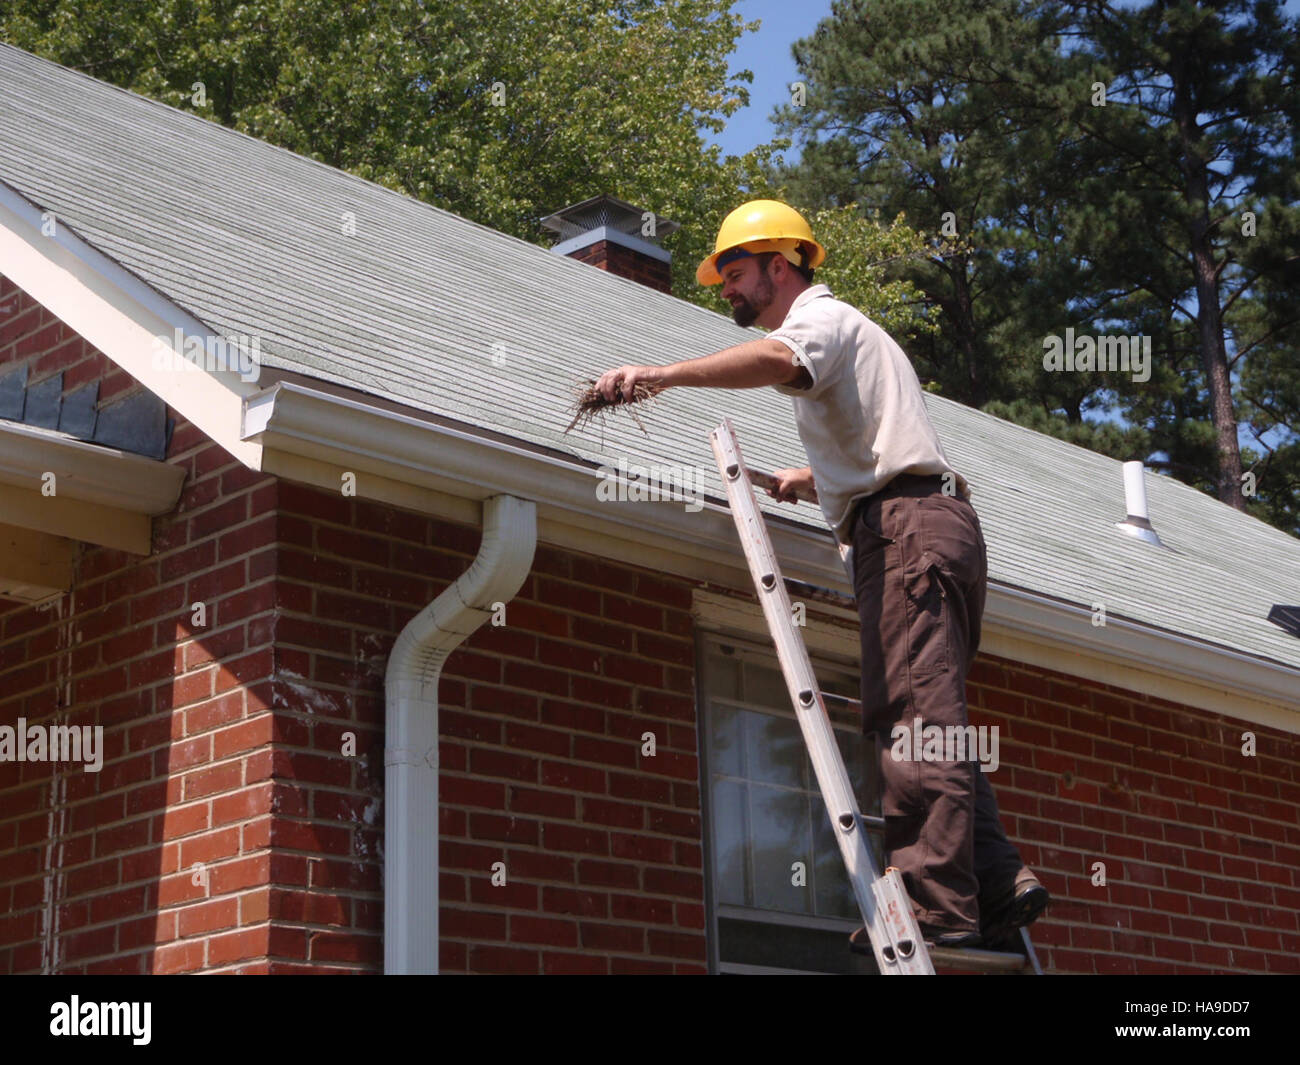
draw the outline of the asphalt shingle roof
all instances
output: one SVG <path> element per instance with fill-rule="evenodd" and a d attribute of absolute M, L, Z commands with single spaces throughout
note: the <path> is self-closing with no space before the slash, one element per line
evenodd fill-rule
<path fill-rule="evenodd" d="M 734 419 L 749 464 L 766 469 L 805 464 L 788 399 L 772 390 L 676 390 L 644 415 L 648 439 L 624 417 L 564 436 L 575 383 L 621 363 L 660 363 L 702 354 L 757 336 L 724 316 L 568 259 L 321 164 L 0 44 L 0 178 L 220 334 L 258 334 L 264 365 L 295 371 L 595 462 L 692 463 L 721 496 L 707 434 L 725 415 Z M 1152 520 L 1168 551 L 1130 539 L 1113 527 L 1125 511 L 1120 463 L 941 398 L 926 397 L 949 458 L 970 482 L 989 548 L 991 580 L 1088 607 L 1102 601 L 1108 613 L 1300 668 L 1300 640 L 1265 620 L 1272 603 L 1300 603 L 1300 542 L 1165 476 L 1147 476 Z M 766 508 L 825 528 L 816 508 L 767 504 Z M 347 214 L 355 218 L 355 236 L 344 232 Z"/>

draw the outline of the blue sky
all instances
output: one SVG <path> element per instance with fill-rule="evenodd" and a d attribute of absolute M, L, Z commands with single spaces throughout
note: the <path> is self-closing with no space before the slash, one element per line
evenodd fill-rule
<path fill-rule="evenodd" d="M 759 18 L 763 24 L 759 30 L 741 37 L 728 65 L 732 72 L 748 68 L 755 77 L 749 88 L 751 104 L 731 117 L 724 131 L 710 141 L 721 146 L 726 153 L 739 155 L 774 137 L 774 129 L 769 119 L 774 107 L 789 100 L 789 84 L 795 80 L 797 71 L 790 51 L 794 41 L 811 34 L 820 20 L 830 14 L 830 0 L 811 0 L 793 5 L 787 0 L 739 0 L 731 9 L 748 22 Z"/>

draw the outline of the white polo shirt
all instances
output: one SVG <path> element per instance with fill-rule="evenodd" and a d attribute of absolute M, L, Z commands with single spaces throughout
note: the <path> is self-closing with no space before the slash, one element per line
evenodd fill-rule
<path fill-rule="evenodd" d="M 967 481 L 950 466 L 925 407 L 922 389 L 909 359 L 888 334 L 854 307 L 833 297 L 826 284 L 816 284 L 803 291 L 795 300 L 781 326 L 767 335 L 790 348 L 797 362 L 806 367 L 814 383 L 807 390 L 788 385 L 773 386 L 792 396 L 798 432 L 807 454 L 823 514 L 842 542 L 852 533 L 846 527 L 855 500 L 880 490 L 898 474 L 954 474 L 957 494 L 969 495 Z"/>

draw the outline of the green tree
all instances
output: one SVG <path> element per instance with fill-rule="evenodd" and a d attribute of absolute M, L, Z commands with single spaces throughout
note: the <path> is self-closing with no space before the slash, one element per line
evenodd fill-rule
<path fill-rule="evenodd" d="M 1016 0 L 838 0 L 815 34 L 793 46 L 801 78 L 809 85 L 805 107 L 785 106 L 777 117 L 781 132 L 798 136 L 804 148 L 800 165 L 777 172 L 803 200 L 836 204 L 857 203 L 891 217 L 902 213 L 910 225 L 962 242 L 965 250 L 909 263 L 899 271 L 921 290 L 936 313 L 937 334 L 908 338 L 912 354 L 946 394 L 978 406 L 1020 393 L 1016 373 L 998 346 L 998 334 L 1018 306 L 1039 308 L 1044 301 L 1027 299 L 1024 290 L 1027 257 L 1018 188 L 1044 182 L 1040 160 L 1052 158 L 1050 135 L 1062 79 L 1050 40 Z"/>
<path fill-rule="evenodd" d="M 1278 0 L 1165 0 L 1125 6 L 1092 0 L 1070 5 L 1081 53 L 1093 62 L 1105 101 L 1074 113 L 1085 143 L 1079 154 L 1079 198 L 1094 219 L 1106 214 L 1116 223 L 1108 234 L 1103 272 L 1118 286 L 1143 294 L 1189 326 L 1182 345 L 1167 352 L 1174 360 L 1194 347 L 1198 360 L 1181 360 L 1180 375 L 1203 394 L 1214 437 L 1209 478 L 1219 499 L 1244 510 L 1253 498 L 1243 493 L 1240 402 L 1234 399 L 1234 381 L 1252 383 L 1243 411 L 1258 440 L 1282 441 L 1284 452 L 1296 443 L 1293 406 L 1278 400 L 1300 341 L 1300 302 L 1295 297 L 1300 158 L 1295 133 L 1300 97 L 1296 80 L 1300 21 L 1288 19 Z M 1273 498 L 1257 511 L 1275 515 L 1294 510 L 1294 468 L 1282 460 L 1259 487 Z"/>

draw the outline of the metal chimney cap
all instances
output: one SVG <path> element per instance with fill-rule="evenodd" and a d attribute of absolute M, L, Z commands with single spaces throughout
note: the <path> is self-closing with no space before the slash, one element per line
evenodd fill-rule
<path fill-rule="evenodd" d="M 564 241 L 602 227 L 655 244 L 680 228 L 680 224 L 609 195 L 603 194 L 576 204 L 571 205 L 541 219 L 540 224 L 557 234 L 560 240 Z M 647 212 L 654 215 L 654 236 L 647 236 L 642 232 Z"/>

